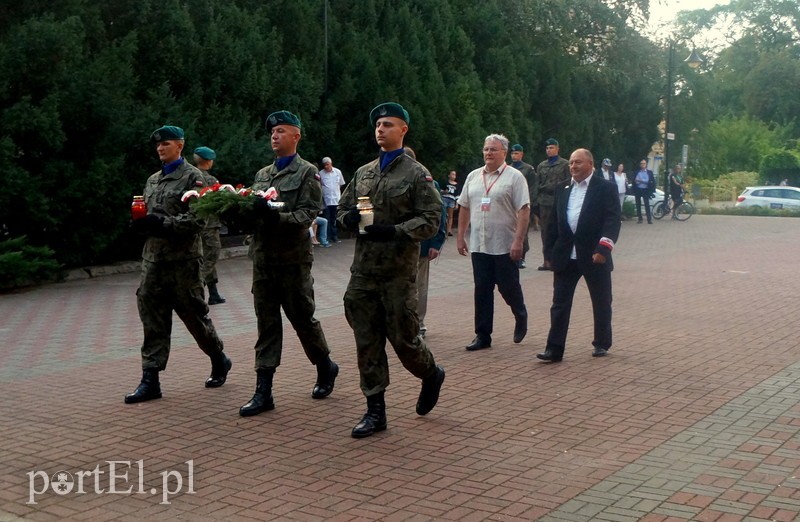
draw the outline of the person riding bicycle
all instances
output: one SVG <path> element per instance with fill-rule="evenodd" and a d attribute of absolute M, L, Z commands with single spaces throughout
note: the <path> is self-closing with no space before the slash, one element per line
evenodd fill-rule
<path fill-rule="evenodd" d="M 685 181 L 682 174 L 682 164 L 679 163 L 675 165 L 669 179 L 670 179 L 670 196 L 673 201 L 672 210 L 672 219 L 677 219 L 677 212 L 678 208 L 683 202 L 683 196 L 685 192 Z"/>

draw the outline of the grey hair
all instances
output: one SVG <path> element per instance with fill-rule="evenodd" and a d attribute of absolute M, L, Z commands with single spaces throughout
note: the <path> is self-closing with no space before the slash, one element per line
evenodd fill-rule
<path fill-rule="evenodd" d="M 491 141 L 495 141 L 499 142 L 504 150 L 508 151 L 509 147 L 509 142 L 508 138 L 501 134 L 491 134 L 485 138 L 484 143 Z"/>

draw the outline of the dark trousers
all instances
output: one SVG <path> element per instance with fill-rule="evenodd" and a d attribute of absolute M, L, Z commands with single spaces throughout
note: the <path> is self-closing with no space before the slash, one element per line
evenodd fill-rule
<path fill-rule="evenodd" d="M 490 343 L 493 330 L 494 300 L 494 289 L 496 285 L 504 300 L 510 307 L 515 318 L 527 318 L 527 312 L 519 279 L 519 269 L 516 262 L 512 261 L 509 254 L 495 255 L 480 253 L 471 253 L 475 289 L 474 294 L 474 303 L 475 313 L 474 318 L 476 335 Z"/>
<path fill-rule="evenodd" d="M 646 188 L 633 188 L 634 192 L 636 209 L 638 220 L 641 221 L 642 219 L 642 215 L 641 211 L 642 199 L 644 202 L 646 213 L 647 221 L 650 222 L 652 221 L 650 204 L 649 200 L 650 198 L 650 190 Z"/>
<path fill-rule="evenodd" d="M 327 237 L 327 242 L 334 242 L 338 241 L 338 231 L 336 222 L 337 218 L 337 205 L 330 205 L 326 206 L 323 213 L 325 218 L 328 220 Z"/>
<path fill-rule="evenodd" d="M 557 354 L 563 354 L 570 321 L 571 311 L 575 290 L 580 278 L 584 277 L 588 288 L 592 304 L 594 323 L 594 335 L 593 346 L 608 349 L 612 346 L 611 313 L 612 294 L 611 275 L 610 271 L 600 267 L 591 270 L 585 273 L 581 273 L 575 260 L 570 260 L 565 270 L 554 273 L 554 284 L 553 301 L 550 312 L 551 318 L 551 325 L 547 340 L 547 349 Z"/>

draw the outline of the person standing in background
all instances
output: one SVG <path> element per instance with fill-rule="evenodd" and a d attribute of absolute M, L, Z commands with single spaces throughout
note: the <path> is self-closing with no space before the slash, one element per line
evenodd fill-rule
<path fill-rule="evenodd" d="M 457 174 L 455 170 L 451 170 L 448 175 L 448 180 L 443 191 L 441 191 L 442 199 L 446 209 L 446 230 L 447 236 L 452 236 L 452 229 L 456 202 L 461 192 L 461 188 L 457 180 Z"/>
<path fill-rule="evenodd" d="M 614 180 L 616 184 L 619 198 L 621 213 L 624 206 L 624 202 L 627 192 L 627 176 L 624 171 L 624 165 L 619 163 L 617 170 L 614 174 Z M 621 215 L 621 220 L 625 220 L 624 215 Z"/>
<path fill-rule="evenodd" d="M 546 243 L 546 234 L 549 228 L 548 222 L 552 213 L 555 187 L 570 179 L 569 164 L 567 160 L 559 156 L 559 142 L 552 137 L 545 141 L 547 159 L 539 164 L 536 169 L 538 180 L 538 187 L 536 198 L 539 213 L 543 251 Z M 544 262 L 537 270 L 550 270 L 550 260 L 543 254 Z"/>
<path fill-rule="evenodd" d="M 524 155 L 524 148 L 519 144 L 514 144 L 511 149 L 512 166 L 523 174 L 529 190 L 529 195 L 531 203 L 535 200 L 538 180 L 537 179 L 535 170 L 533 166 L 523 161 Z M 523 256 L 518 262 L 518 267 L 522 269 L 526 268 L 525 256 L 530 249 L 528 234 L 526 233 L 524 238 L 523 247 Z M 531 216 L 529 222 L 529 229 L 532 223 L 534 230 L 537 230 L 535 215 L 531 210 Z"/>
<path fill-rule="evenodd" d="M 643 199 L 648 224 L 652 224 L 652 218 L 650 204 L 650 196 L 654 193 L 656 185 L 654 174 L 652 170 L 647 169 L 647 161 L 643 159 L 639 165 L 639 171 L 635 174 L 633 182 L 633 190 L 635 199 L 637 218 L 637 223 L 641 224 L 643 222 L 641 208 Z"/>
<path fill-rule="evenodd" d="M 325 207 L 323 213 L 328 222 L 326 242 L 332 244 L 340 242 L 336 223 L 337 219 L 337 208 L 341 194 L 341 187 L 345 186 L 345 181 L 342 172 L 337 168 L 332 165 L 332 161 L 330 157 L 325 157 L 322 159 L 323 169 L 319 171 L 320 181 L 322 188 L 322 193 Z"/>
<path fill-rule="evenodd" d="M 209 293 L 208 304 L 213 305 L 225 303 L 226 301 L 219 293 L 217 288 L 218 278 L 216 267 L 221 249 L 220 231 L 221 223 L 218 215 L 213 215 L 206 218 L 206 225 L 201 234 L 203 250 L 203 263 L 202 276 Z M 202 173 L 207 188 L 220 182 L 210 172 L 216 159 L 216 152 L 208 147 L 203 146 L 195 149 L 193 153 L 194 164 Z"/>

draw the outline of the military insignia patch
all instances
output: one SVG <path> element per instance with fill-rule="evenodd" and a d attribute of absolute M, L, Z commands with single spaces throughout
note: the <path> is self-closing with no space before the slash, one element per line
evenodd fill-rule
<path fill-rule="evenodd" d="M 315 174 L 315 178 L 319 181 L 321 181 L 321 178 L 319 174 L 317 174 L 319 173 Z"/>
<path fill-rule="evenodd" d="M 157 133 L 154 133 L 152 137 L 153 139 L 153 141 L 161 141 L 161 138 L 160 133 L 156 132 Z"/>
<path fill-rule="evenodd" d="M 203 187 L 204 186 L 204 182 L 200 180 L 196 180 L 198 181 L 195 181 L 195 185 L 199 187 Z"/>
<path fill-rule="evenodd" d="M 389 113 L 388 112 L 386 108 L 387 107 L 381 107 L 381 108 L 379 111 L 379 115 L 381 116 L 385 116 Z"/>
<path fill-rule="evenodd" d="M 270 124 L 273 126 L 277 125 L 277 119 L 275 116 L 271 116 L 269 119 Z"/>

